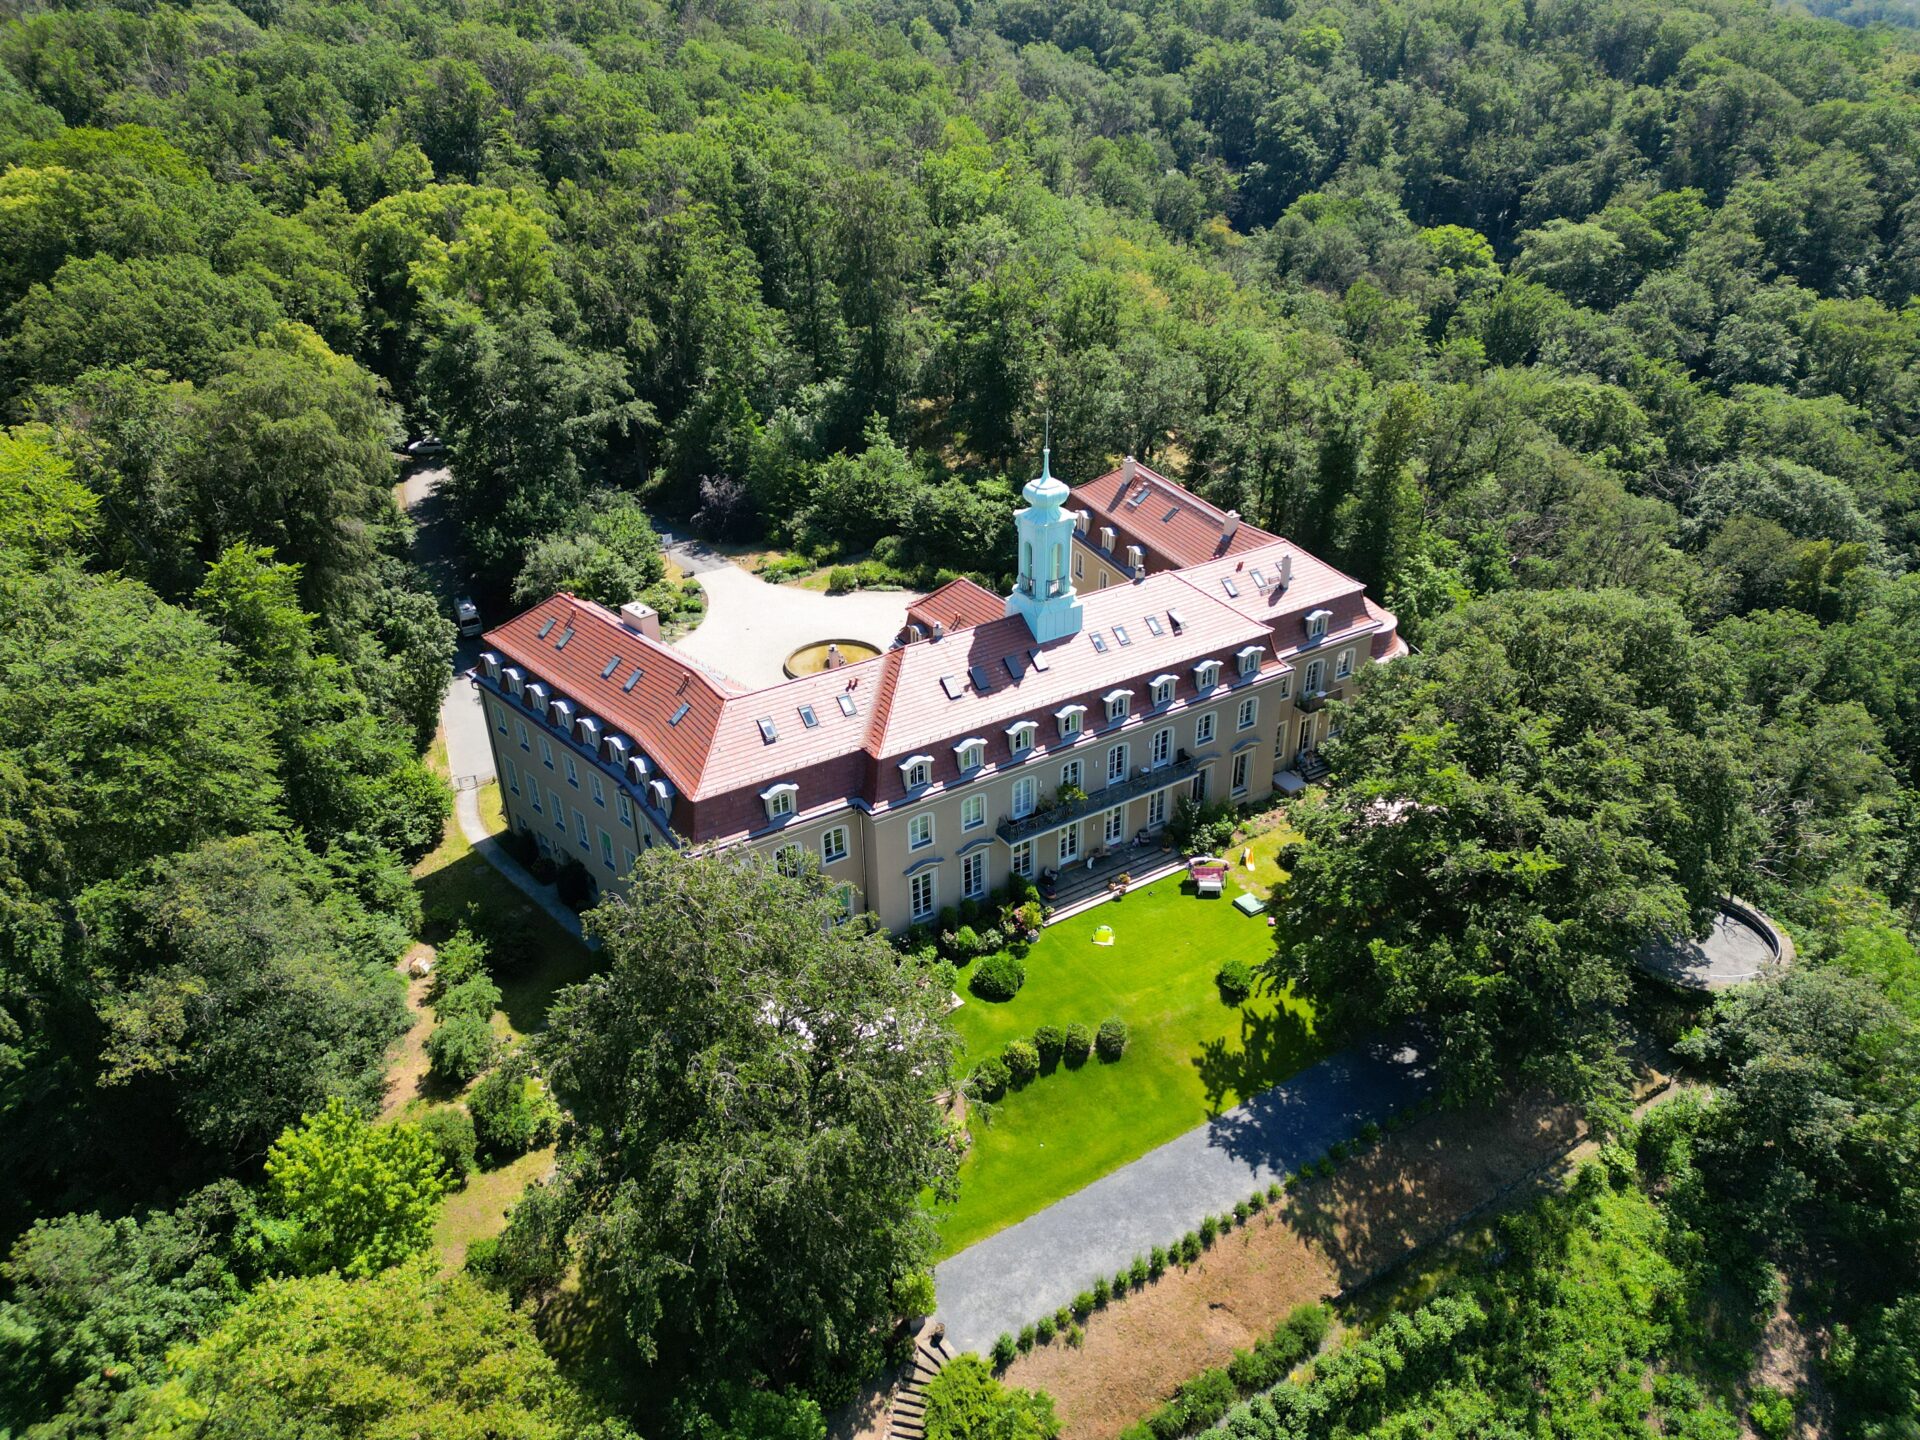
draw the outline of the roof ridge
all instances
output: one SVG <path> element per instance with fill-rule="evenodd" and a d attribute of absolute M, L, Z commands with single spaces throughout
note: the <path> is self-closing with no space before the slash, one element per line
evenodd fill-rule
<path fill-rule="evenodd" d="M 875 694 L 868 712 L 868 722 L 863 745 L 869 754 L 878 757 L 881 752 L 875 747 L 884 737 L 891 713 L 903 657 L 906 647 L 897 646 L 883 653 L 881 670 L 875 686 Z"/>

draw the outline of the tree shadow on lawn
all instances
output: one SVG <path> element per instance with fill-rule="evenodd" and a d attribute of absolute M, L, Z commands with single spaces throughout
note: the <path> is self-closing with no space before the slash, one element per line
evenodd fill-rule
<path fill-rule="evenodd" d="M 1243 1007 L 1239 1013 L 1238 1046 L 1225 1036 L 1204 1042 L 1200 1052 L 1191 1062 L 1205 1086 L 1208 1115 L 1216 1117 L 1226 1109 L 1265 1090 L 1306 1066 L 1326 1051 L 1301 1016 L 1285 1008 L 1251 1010 Z"/>
<path fill-rule="evenodd" d="M 514 1035 L 525 1035 L 544 1028 L 546 1015 L 558 991 L 597 972 L 601 960 L 553 922 L 480 854 L 470 850 L 436 869 L 416 877 L 423 904 L 422 938 L 439 945 L 463 923 L 489 943 L 488 969 L 503 993 L 501 1008 Z"/>

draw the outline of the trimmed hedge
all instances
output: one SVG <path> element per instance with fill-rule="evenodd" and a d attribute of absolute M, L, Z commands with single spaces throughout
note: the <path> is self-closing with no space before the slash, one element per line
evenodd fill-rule
<path fill-rule="evenodd" d="M 1330 1326 L 1331 1314 L 1324 1305 L 1308 1304 L 1297 1307 L 1270 1334 L 1249 1350 L 1238 1350 L 1227 1367 L 1211 1367 L 1183 1383 L 1164 1406 L 1122 1432 L 1121 1440 L 1173 1440 L 1217 1424 L 1245 1396 L 1283 1382 L 1295 1366 L 1316 1354 Z"/>

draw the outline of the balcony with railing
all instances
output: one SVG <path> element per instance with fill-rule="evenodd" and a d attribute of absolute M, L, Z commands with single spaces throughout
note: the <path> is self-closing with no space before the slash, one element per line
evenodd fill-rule
<path fill-rule="evenodd" d="M 1165 788 L 1194 773 L 1197 764 L 1193 758 L 1183 753 L 1172 762 L 1158 767 L 1150 767 L 1123 780 L 1112 782 L 1072 803 L 1039 810 L 1028 816 L 1001 820 L 996 832 L 1002 840 L 1011 843 L 1045 833 L 1090 815 L 1101 813 L 1140 796 Z"/>

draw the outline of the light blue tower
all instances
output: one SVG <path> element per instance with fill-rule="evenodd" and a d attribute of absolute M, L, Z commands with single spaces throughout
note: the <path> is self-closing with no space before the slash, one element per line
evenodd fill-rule
<path fill-rule="evenodd" d="M 1050 447 L 1043 450 L 1043 474 L 1027 483 L 1022 492 L 1028 506 L 1016 512 L 1019 570 L 1015 591 L 1007 599 L 1007 615 L 1023 615 L 1035 640 L 1043 644 L 1075 635 L 1081 629 L 1082 607 L 1071 580 L 1071 547 L 1075 526 L 1073 517 L 1061 507 L 1070 494 L 1068 487 L 1050 474 Z"/>

